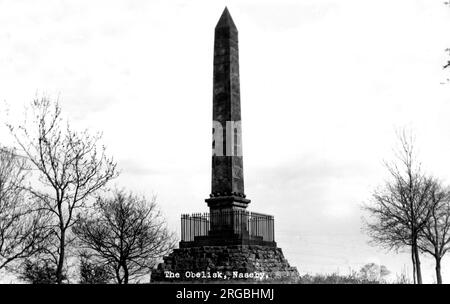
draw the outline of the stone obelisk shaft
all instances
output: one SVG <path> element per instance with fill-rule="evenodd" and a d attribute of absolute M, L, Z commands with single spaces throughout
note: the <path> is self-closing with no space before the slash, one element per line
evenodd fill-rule
<path fill-rule="evenodd" d="M 214 54 L 213 103 L 213 145 L 212 168 L 212 188 L 210 198 L 206 200 L 211 209 L 228 209 L 245 208 L 250 201 L 245 199 L 244 188 L 241 125 L 240 91 L 238 40 L 238 31 L 226 7 L 215 29 Z"/>

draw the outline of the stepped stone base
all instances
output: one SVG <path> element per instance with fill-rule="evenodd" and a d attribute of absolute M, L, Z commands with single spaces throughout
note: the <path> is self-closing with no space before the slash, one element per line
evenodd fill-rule
<path fill-rule="evenodd" d="M 225 283 L 252 282 L 280 282 L 293 283 L 297 282 L 299 278 L 299 274 L 296 267 L 291 267 L 288 262 L 284 257 L 281 248 L 267 246 L 251 245 L 231 245 L 227 246 L 205 246 L 182 248 L 176 249 L 168 256 L 164 258 L 164 262 L 158 265 L 158 268 L 152 272 L 152 282 L 200 282 L 207 283 L 220 282 Z"/>

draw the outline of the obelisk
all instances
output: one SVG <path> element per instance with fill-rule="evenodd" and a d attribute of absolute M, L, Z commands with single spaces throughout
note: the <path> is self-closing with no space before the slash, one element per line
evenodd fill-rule
<path fill-rule="evenodd" d="M 215 28 L 214 49 L 213 94 L 213 107 L 212 178 L 210 199 L 205 199 L 211 211 L 241 209 L 245 209 L 250 202 L 246 197 L 244 190 L 241 117 L 238 36 L 238 31 L 227 8 L 225 8 Z"/>
<path fill-rule="evenodd" d="M 181 240 L 178 248 L 174 249 L 152 273 L 152 281 L 182 281 L 207 282 L 211 280 L 231 283 L 233 280 L 225 280 L 221 277 L 205 279 L 188 275 L 192 273 L 218 273 L 232 279 L 234 273 L 248 274 L 258 272 L 266 275 L 266 280 L 273 282 L 296 281 L 299 277 L 296 267 L 291 267 L 275 241 L 273 216 L 246 211 L 246 207 L 251 201 L 245 198 L 244 187 L 242 149 L 238 45 L 238 31 L 226 7 L 215 28 L 213 84 L 213 131 L 212 178 L 210 198 L 206 199 L 211 213 L 181 214 Z M 234 282 L 257 281 L 257 279 L 245 278 L 235 278 Z M 182 274 L 180 276 L 166 277 L 166 273 Z"/>

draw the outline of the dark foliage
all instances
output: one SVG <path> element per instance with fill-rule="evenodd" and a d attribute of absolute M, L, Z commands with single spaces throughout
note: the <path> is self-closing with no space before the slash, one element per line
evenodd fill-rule
<path fill-rule="evenodd" d="M 23 265 L 23 270 L 19 277 L 26 282 L 34 284 L 54 284 L 58 283 L 57 274 L 57 270 L 54 264 L 50 263 L 47 261 L 36 261 L 26 260 Z M 65 276 L 64 272 L 62 277 L 63 281 L 67 280 L 66 274 Z"/>

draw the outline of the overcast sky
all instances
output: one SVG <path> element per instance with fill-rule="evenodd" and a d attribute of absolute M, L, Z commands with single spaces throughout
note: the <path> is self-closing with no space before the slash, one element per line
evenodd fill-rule
<path fill-rule="evenodd" d="M 406 126 L 414 131 L 424 167 L 450 183 L 450 104 L 450 85 L 440 84 L 445 78 L 442 67 L 446 60 L 444 49 L 450 46 L 450 8 L 445 7 L 442 0 L 370 0 L 178 1 L 99 1 L 10 1 L 0 0 L 0 116 L 3 121 L 7 103 L 11 109 L 9 119 L 19 120 L 24 106 L 36 96 L 45 95 L 60 99 L 64 113 L 76 127 L 102 131 L 109 153 L 116 158 L 123 172 L 115 184 L 149 196 L 157 194 L 159 204 L 173 230 L 179 231 L 180 213 L 207 212 L 205 200 L 210 192 L 213 43 L 215 25 L 226 4 L 239 30 L 244 169 L 246 193 L 251 200 L 250 210 L 275 215 L 276 240 L 288 259 L 302 273 L 330 272 L 356 269 L 368 262 L 384 263 L 393 273 L 399 274 L 405 269 L 411 274 L 409 255 L 388 253 L 368 245 L 366 236 L 361 232 L 361 204 L 369 199 L 371 191 L 387 177 L 381 161 L 391 159 L 396 128 Z M 424 259 L 424 281 L 434 281 L 433 260 Z M 2 122 L 0 126 L 0 144 L 9 144 L 13 142 Z M 450 258 L 444 261 L 444 281 L 450 280 Z"/>

